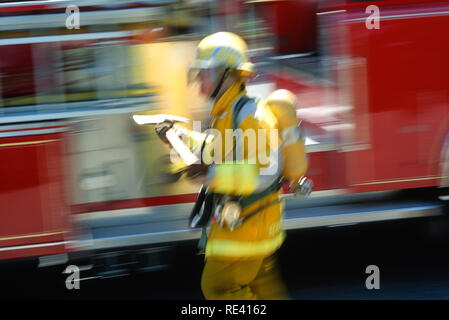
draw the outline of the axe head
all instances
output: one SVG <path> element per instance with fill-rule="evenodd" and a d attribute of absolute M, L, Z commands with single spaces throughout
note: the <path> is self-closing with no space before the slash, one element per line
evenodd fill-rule
<path fill-rule="evenodd" d="M 140 125 L 149 124 L 156 124 L 161 123 L 167 120 L 173 122 L 183 122 L 185 123 L 189 121 L 189 119 L 181 117 L 170 115 L 162 114 L 158 114 L 156 115 L 133 115 L 133 118 L 136 123 Z"/>

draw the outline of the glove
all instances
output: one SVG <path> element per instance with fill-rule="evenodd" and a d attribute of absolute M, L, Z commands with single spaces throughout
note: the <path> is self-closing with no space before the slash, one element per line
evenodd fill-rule
<path fill-rule="evenodd" d="M 155 127 L 155 131 L 158 136 L 164 143 L 169 144 L 169 142 L 166 136 L 167 131 L 171 129 L 173 126 L 173 122 L 168 120 L 166 120 L 162 122 L 157 124 Z"/>
<path fill-rule="evenodd" d="M 302 177 L 294 187 L 292 185 L 291 188 L 293 192 L 294 192 L 296 196 L 299 196 L 308 197 L 312 191 L 313 187 L 313 183 L 312 180 L 306 177 Z"/>
<path fill-rule="evenodd" d="M 185 170 L 187 177 L 191 179 L 196 178 L 200 176 L 205 176 L 207 173 L 208 169 L 208 165 L 202 164 L 193 164 L 189 166 L 185 169 Z"/>

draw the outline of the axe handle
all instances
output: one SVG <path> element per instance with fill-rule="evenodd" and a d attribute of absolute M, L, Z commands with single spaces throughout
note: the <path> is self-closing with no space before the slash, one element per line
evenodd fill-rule
<path fill-rule="evenodd" d="M 168 140 L 172 146 L 182 159 L 187 165 L 190 165 L 194 163 L 197 163 L 199 160 L 190 150 L 176 134 L 173 129 L 169 129 L 166 133 L 166 136 Z"/>

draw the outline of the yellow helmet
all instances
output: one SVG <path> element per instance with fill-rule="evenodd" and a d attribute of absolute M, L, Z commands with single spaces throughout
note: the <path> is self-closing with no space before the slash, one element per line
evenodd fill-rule
<path fill-rule="evenodd" d="M 196 57 L 195 61 L 189 66 L 189 79 L 193 79 L 192 75 L 196 72 L 202 69 L 226 68 L 237 72 L 244 77 L 250 77 L 255 75 L 253 65 L 249 60 L 247 54 L 247 46 L 244 40 L 237 35 L 229 32 L 218 32 L 204 38 L 199 44 L 197 48 Z"/>

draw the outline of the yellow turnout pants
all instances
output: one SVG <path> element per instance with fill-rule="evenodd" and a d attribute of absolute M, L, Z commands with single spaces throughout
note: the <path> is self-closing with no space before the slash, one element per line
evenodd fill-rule
<path fill-rule="evenodd" d="M 289 299 L 286 288 L 283 282 L 277 265 L 276 256 L 272 255 L 264 259 L 257 259 L 227 260 L 215 258 L 207 258 L 202 275 L 201 284 L 202 291 L 206 299 L 211 300 L 272 300 Z"/>

